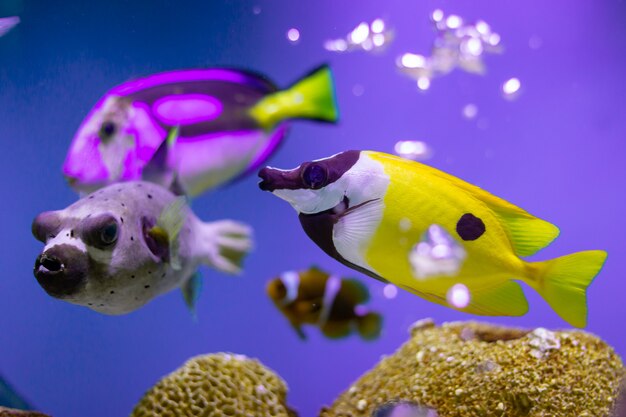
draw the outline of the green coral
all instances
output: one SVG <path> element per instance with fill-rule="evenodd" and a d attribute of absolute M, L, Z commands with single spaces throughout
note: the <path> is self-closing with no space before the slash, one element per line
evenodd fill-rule
<path fill-rule="evenodd" d="M 615 404 L 620 382 L 625 374 L 623 363 L 610 346 L 591 334 L 580 331 L 550 332 L 542 328 L 532 331 L 508 328 L 474 322 L 445 324 L 437 328 L 430 319 L 413 326 L 411 339 L 358 380 L 329 407 L 322 410 L 320 417 L 369 417 L 377 407 L 391 400 L 410 400 L 435 409 L 440 417 L 473 417 L 484 416 L 515 417 L 522 416 L 535 417 L 608 416 Z"/>
<path fill-rule="evenodd" d="M 196 357 L 189 360 L 180 368 L 160 381 L 145 394 L 132 413 L 130 417 L 289 417 L 296 416 L 286 405 L 287 386 L 280 377 L 257 361 L 241 355 L 218 353 Z"/>

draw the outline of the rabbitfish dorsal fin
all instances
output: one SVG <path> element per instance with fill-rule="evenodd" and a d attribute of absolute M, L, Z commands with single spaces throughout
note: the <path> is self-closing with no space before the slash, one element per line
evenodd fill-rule
<path fill-rule="evenodd" d="M 161 229 L 167 237 L 169 244 L 170 263 L 173 269 L 180 269 L 181 267 L 179 255 L 179 233 L 185 221 L 186 198 L 181 196 L 177 198 L 164 209 L 159 217 L 155 226 L 153 229 L 155 232 Z"/>
<path fill-rule="evenodd" d="M 559 234 L 559 230 L 555 225 L 534 216 L 522 209 L 476 186 L 430 166 L 390 155 L 383 155 L 387 159 L 393 159 L 405 164 L 410 164 L 414 167 L 418 165 L 420 170 L 426 174 L 446 180 L 481 201 L 493 211 L 500 220 L 509 237 L 515 253 L 519 256 L 530 256 L 549 245 Z M 377 153 L 377 157 L 381 157 L 381 153 Z"/>

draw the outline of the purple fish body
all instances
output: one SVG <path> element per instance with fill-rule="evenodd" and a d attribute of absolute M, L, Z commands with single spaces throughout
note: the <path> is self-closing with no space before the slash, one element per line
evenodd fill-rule
<path fill-rule="evenodd" d="M 306 94 L 291 90 L 279 91 L 275 85 L 260 75 L 238 70 L 213 68 L 175 71 L 157 74 L 125 83 L 113 88 L 99 100 L 83 122 L 74 138 L 63 166 L 63 173 L 78 191 L 90 191 L 115 182 L 145 179 L 170 188 L 175 180 L 185 193 L 193 196 L 230 181 L 255 169 L 269 157 L 284 138 L 287 131 L 287 120 L 291 118 L 317 118 L 316 114 L 303 113 L 299 108 L 308 98 Z M 336 117 L 331 77 L 327 75 L 323 81 L 331 86 L 320 94 L 330 97 L 333 108 L 332 115 L 321 114 L 320 120 L 334 121 Z M 309 78 L 323 71 L 330 74 L 326 66 L 309 76 Z M 312 97 L 314 106 L 320 98 Z M 306 77 L 300 83 L 309 81 Z"/>

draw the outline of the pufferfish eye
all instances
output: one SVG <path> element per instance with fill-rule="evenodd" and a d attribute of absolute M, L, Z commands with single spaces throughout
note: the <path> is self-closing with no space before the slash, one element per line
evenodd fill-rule
<path fill-rule="evenodd" d="M 77 228 L 81 238 L 88 245 L 104 250 L 110 249 L 118 240 L 120 230 L 116 218 L 110 214 L 106 213 L 101 215 L 88 218 L 83 221 Z"/>
<path fill-rule="evenodd" d="M 309 188 L 314 190 L 319 189 L 323 187 L 327 184 L 328 176 L 327 171 L 325 167 L 319 164 L 314 163 L 307 166 L 304 170 L 302 174 L 302 179 L 305 185 Z"/>
<path fill-rule="evenodd" d="M 110 139 L 114 136 L 117 131 L 117 126 L 115 122 L 111 121 L 106 121 L 101 124 L 100 130 L 98 134 L 101 140 L 106 141 Z"/>
<path fill-rule="evenodd" d="M 107 224 L 101 228 L 100 233 L 100 239 L 103 244 L 107 246 L 113 244 L 117 240 L 118 232 L 118 226 L 116 222 Z"/>

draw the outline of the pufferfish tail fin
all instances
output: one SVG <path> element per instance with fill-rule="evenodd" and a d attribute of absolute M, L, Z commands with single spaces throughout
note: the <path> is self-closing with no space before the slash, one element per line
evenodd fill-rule
<path fill-rule="evenodd" d="M 327 65 L 323 65 L 302 78 L 290 87 L 267 96 L 254 105 L 250 110 L 250 114 L 264 130 L 270 130 L 283 121 L 289 119 L 307 119 L 335 123 L 338 119 L 338 107 L 336 99 L 334 82 L 331 69 Z"/>
<path fill-rule="evenodd" d="M 530 266 L 535 268 L 537 275 L 535 280 L 528 282 L 550 305 L 560 317 L 575 327 L 585 328 L 587 320 L 587 301 L 586 292 L 588 287 L 604 265 L 607 255 L 606 251 L 592 250 L 572 254 L 546 261 L 530 263 Z"/>
<path fill-rule="evenodd" d="M 200 248 L 200 253 L 205 264 L 223 272 L 233 274 L 237 274 L 241 272 L 243 260 L 252 248 L 252 230 L 248 225 L 230 220 L 215 221 L 217 222 L 203 223 L 201 227 L 199 240 Z"/>

